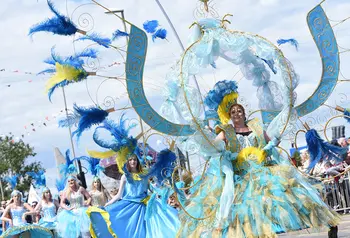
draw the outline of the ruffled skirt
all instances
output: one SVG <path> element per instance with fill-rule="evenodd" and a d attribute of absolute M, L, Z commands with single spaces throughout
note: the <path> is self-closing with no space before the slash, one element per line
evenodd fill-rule
<path fill-rule="evenodd" d="M 95 207 L 90 207 L 88 210 L 92 225 L 93 237 L 105 237 L 103 238 L 115 237 L 114 234 L 119 238 L 143 238 L 166 237 L 170 238 L 175 237 L 180 224 L 178 219 L 177 212 L 174 208 L 167 206 L 165 210 L 157 199 L 152 205 L 152 214 L 149 218 L 145 219 L 147 206 L 144 203 L 125 200 L 121 200 L 107 207 L 103 210 Z"/>
<path fill-rule="evenodd" d="M 228 218 L 223 222 L 216 220 L 216 214 L 219 209 L 219 202 L 222 191 L 223 179 L 217 176 L 218 174 L 208 172 L 208 176 L 201 184 L 199 189 L 192 196 L 189 202 L 185 206 L 185 210 L 188 214 L 181 212 L 180 217 L 182 225 L 177 236 L 182 237 L 226 237 L 249 238 L 276 237 L 280 233 L 308 228 L 313 228 L 318 229 L 322 227 L 329 227 L 336 226 L 340 220 L 339 216 L 328 207 L 323 201 L 316 190 L 298 172 L 295 168 L 289 165 L 275 165 L 267 166 L 251 161 L 249 165 L 242 171 L 235 171 L 234 182 L 234 200 L 231 206 Z"/>
<path fill-rule="evenodd" d="M 24 236 L 22 237 L 45 238 L 51 238 L 53 237 L 53 233 L 48 229 L 34 224 L 24 224 L 26 225 L 17 226 L 7 229 L 6 231 L 2 233 L 0 237 L 3 238 L 13 238 L 11 237 L 17 235 L 21 234 Z"/>
<path fill-rule="evenodd" d="M 66 237 L 73 238 L 77 238 L 83 234 L 89 234 L 90 220 L 86 212 L 88 208 L 82 207 L 79 208 L 68 211 L 69 210 L 63 210 L 57 214 L 57 223 L 56 230 L 58 234 L 59 237 L 66 238 Z"/>

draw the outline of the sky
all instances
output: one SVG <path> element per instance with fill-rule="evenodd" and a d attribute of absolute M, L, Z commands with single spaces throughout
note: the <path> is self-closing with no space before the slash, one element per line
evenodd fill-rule
<path fill-rule="evenodd" d="M 0 59 L 0 76 L 0 135 L 7 135 L 11 132 L 17 139 L 21 138 L 35 148 L 37 156 L 27 161 L 40 161 L 47 170 L 48 187 L 54 187 L 54 180 L 57 175 L 54 158 L 54 147 L 59 148 L 63 153 L 71 147 L 68 129 L 57 128 L 57 119 L 64 116 L 64 102 L 62 90 L 58 89 L 54 94 L 50 103 L 45 92 L 45 83 L 49 75 L 35 76 L 36 73 L 46 68 L 43 60 L 50 56 L 50 50 L 54 46 L 57 53 L 66 57 L 92 45 L 87 42 L 76 42 L 74 37 L 65 37 L 43 33 L 38 33 L 29 38 L 28 34 L 29 28 L 33 25 L 52 15 L 45 0 L 3 0 L 0 9 L 0 30 L 1 34 Z M 298 97 L 296 105 L 306 100 L 316 88 L 322 74 L 320 57 L 306 23 L 307 13 L 321 1 L 313 0 L 306 1 L 302 0 L 289 1 L 276 0 L 214 0 L 210 2 L 215 17 L 221 18 L 228 13 L 234 15 L 228 18 L 231 22 L 228 28 L 258 34 L 273 42 L 280 38 L 296 38 L 299 43 L 299 51 L 288 45 L 279 46 L 284 54 L 293 64 L 296 71 L 300 76 L 300 83 L 296 90 Z M 162 27 L 168 30 L 167 40 L 149 41 L 144 77 L 146 95 L 153 108 L 158 111 L 163 99 L 164 79 L 166 74 L 180 57 L 182 51 L 168 23 L 154 0 L 131 0 L 125 1 L 99 0 L 100 3 L 112 9 L 123 9 L 127 20 L 140 27 L 147 20 L 158 19 Z M 71 109 L 74 103 L 87 106 L 96 103 L 105 108 L 115 105 L 120 108 L 130 106 L 123 82 L 93 77 L 84 82 L 68 86 L 65 91 L 68 108 Z M 123 24 L 114 16 L 105 14 L 103 9 L 93 4 L 88 0 L 54 0 L 55 6 L 62 13 L 68 15 L 82 30 L 98 32 L 102 35 L 109 36 L 117 29 L 123 30 Z M 190 32 L 189 26 L 204 16 L 199 9 L 200 3 L 196 0 L 160 0 L 163 6 L 185 46 Z M 97 69 L 100 74 L 107 76 L 123 75 L 124 57 L 113 50 L 96 47 L 99 51 L 99 59 L 89 62 L 86 68 L 93 71 Z M 236 67 L 220 61 L 216 70 L 206 68 L 198 79 L 203 94 L 207 92 L 216 81 L 226 79 L 240 79 L 242 75 Z M 342 0 L 333 1 L 327 0 L 322 5 L 333 25 L 349 16 L 350 8 L 350 1 Z M 327 103 L 333 106 L 338 105 L 346 107 L 350 101 L 348 93 L 350 88 L 347 83 L 339 83 Z M 339 47 L 350 48 L 350 20 L 334 28 Z M 98 149 L 91 139 L 92 130 L 84 134 L 79 142 L 74 141 L 76 156 L 84 155 L 87 149 Z M 322 107 L 305 120 L 320 129 L 330 117 L 329 109 Z M 240 83 L 242 97 L 251 106 L 250 111 L 255 111 L 256 99 L 249 94 L 248 84 Z M 350 78 L 350 70 L 347 66 L 350 62 L 349 54 L 344 53 L 340 55 L 342 78 Z M 161 149 L 163 138 L 155 135 L 152 139 L 155 149 Z M 134 121 L 138 120 L 137 115 L 131 110 L 125 110 L 127 116 Z M 121 38 L 116 44 L 121 47 L 125 47 L 125 41 Z M 332 125 L 338 125 L 345 122 L 341 119 L 333 121 Z M 109 117 L 116 119 L 120 118 L 120 113 L 114 113 Z M 286 141 L 283 146 L 288 149 L 291 141 Z M 301 137 L 298 141 L 303 144 Z M 137 128 L 133 133 L 137 134 Z"/>

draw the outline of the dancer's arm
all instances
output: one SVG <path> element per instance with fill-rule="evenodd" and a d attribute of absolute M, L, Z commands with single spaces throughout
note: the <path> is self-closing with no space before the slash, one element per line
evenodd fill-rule
<path fill-rule="evenodd" d="M 1 218 L 2 221 L 10 223 L 9 224 L 11 228 L 13 224 L 12 222 L 12 219 L 6 217 L 9 212 L 11 208 L 11 205 L 8 205 L 5 210 Z"/>
<path fill-rule="evenodd" d="M 60 207 L 64 209 L 69 211 L 70 210 L 74 209 L 74 207 L 69 207 L 65 204 L 65 200 L 67 199 L 65 191 L 64 193 L 61 200 L 60 205 Z"/>
<path fill-rule="evenodd" d="M 118 200 L 120 200 L 122 197 L 124 190 L 126 182 L 126 177 L 124 174 L 121 178 L 120 183 L 119 190 L 117 194 L 108 202 L 107 202 L 105 206 L 111 205 L 112 204 Z"/>
<path fill-rule="evenodd" d="M 27 211 L 28 209 L 28 212 L 25 212 L 22 216 L 22 220 L 25 221 L 25 217 L 28 215 L 36 215 L 37 213 L 28 203 L 24 203 L 23 206 Z"/>
<path fill-rule="evenodd" d="M 86 188 L 80 187 L 80 190 L 83 195 L 85 198 L 86 199 L 88 200 L 85 201 L 85 205 L 88 206 L 90 205 L 91 201 L 91 197 L 89 193 L 84 189 Z"/>

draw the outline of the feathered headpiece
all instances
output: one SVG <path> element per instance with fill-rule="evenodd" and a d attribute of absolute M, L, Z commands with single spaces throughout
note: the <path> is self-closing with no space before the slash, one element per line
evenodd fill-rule
<path fill-rule="evenodd" d="M 137 144 L 137 139 L 133 138 L 134 137 L 128 135 L 131 128 L 135 127 L 135 124 L 126 127 L 126 119 L 124 119 L 124 113 L 120 119 L 119 124 L 107 119 L 104 121 L 102 126 L 98 126 L 95 130 L 94 135 L 93 133 L 93 138 L 96 144 L 103 148 L 110 149 L 104 152 L 92 151 L 88 151 L 88 153 L 92 158 L 106 159 L 116 155 L 116 162 L 120 173 L 124 173 L 123 171 L 123 167 L 126 162 L 129 155 L 134 153 L 139 156 L 137 152 L 138 149 Z M 113 137 L 113 139 L 108 141 L 102 139 L 99 134 L 99 130 L 107 130 Z"/>
<path fill-rule="evenodd" d="M 77 173 L 76 166 L 75 168 L 74 162 L 76 159 L 77 158 L 71 159 L 70 158 L 70 151 L 68 148 L 65 154 L 65 163 L 59 166 L 59 170 L 61 175 L 66 178 L 69 175 Z"/>
<path fill-rule="evenodd" d="M 98 172 L 104 171 L 104 168 L 98 163 L 100 163 L 100 159 L 90 157 L 86 156 L 82 156 L 76 159 L 80 160 L 84 160 L 87 161 L 89 165 L 89 169 L 90 173 L 94 176 L 96 176 L 100 173 Z"/>
<path fill-rule="evenodd" d="M 56 179 L 56 183 L 55 184 L 58 191 L 59 192 L 63 191 L 65 189 L 66 177 L 64 177 L 60 179 Z"/>
<path fill-rule="evenodd" d="M 41 187 L 45 187 L 46 185 L 46 179 L 44 174 L 45 172 L 41 170 L 42 171 L 36 172 L 38 173 L 34 172 L 27 172 L 26 174 L 31 177 L 33 178 L 31 179 L 33 179 L 35 183 L 34 182 L 34 187 L 38 188 Z"/>
<path fill-rule="evenodd" d="M 224 81 L 220 81 L 215 84 L 213 89 L 209 91 L 205 99 L 204 100 L 205 105 L 210 109 L 216 111 L 222 124 L 226 124 L 229 122 L 230 118 L 229 111 L 232 105 L 237 103 L 238 94 L 237 89 L 238 88 L 235 81 L 234 81 L 222 80 Z"/>
<path fill-rule="evenodd" d="M 163 185 L 164 181 L 169 181 L 171 185 L 172 183 L 172 174 L 176 165 L 176 157 L 175 153 L 168 149 L 165 149 L 160 152 L 157 155 L 156 163 L 152 166 L 146 175 L 141 175 L 141 177 L 154 177 L 156 178 L 159 185 Z"/>
<path fill-rule="evenodd" d="M 150 20 L 143 23 L 143 27 L 146 32 L 152 34 L 152 37 L 153 43 L 156 38 L 165 39 L 166 39 L 167 35 L 167 30 L 163 28 L 158 28 L 159 26 L 159 22 L 156 20 Z"/>
<path fill-rule="evenodd" d="M 51 57 L 43 62 L 55 66 L 44 70 L 39 73 L 55 73 L 48 81 L 46 85 L 46 90 L 48 94 L 49 99 L 51 102 L 51 97 L 54 91 L 58 87 L 63 87 L 73 83 L 79 82 L 86 79 L 90 75 L 95 75 L 95 72 L 88 72 L 83 68 L 84 62 L 83 58 L 97 58 L 97 51 L 93 49 L 88 49 L 82 52 L 70 57 L 62 58 L 56 54 L 53 47 L 51 50 Z"/>
<path fill-rule="evenodd" d="M 6 176 L 4 179 L 10 186 L 13 191 L 17 185 L 17 181 L 18 175 L 14 175 L 12 176 Z"/>

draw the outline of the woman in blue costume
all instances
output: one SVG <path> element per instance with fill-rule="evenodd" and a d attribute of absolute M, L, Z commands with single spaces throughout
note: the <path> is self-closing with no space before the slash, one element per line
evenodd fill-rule
<path fill-rule="evenodd" d="M 179 221 L 177 215 L 177 211 L 173 208 L 169 206 L 163 207 L 160 201 L 156 199 L 150 199 L 148 192 L 149 183 L 148 178 L 141 178 L 140 174 L 144 173 L 138 158 L 134 153 L 128 159 L 124 169 L 125 173 L 122 177 L 120 183 L 119 192 L 106 205 L 106 211 L 98 210 L 92 211 L 90 216 L 92 220 L 93 228 L 96 237 L 112 237 L 115 235 L 119 238 L 134 238 L 138 237 L 142 238 L 163 237 L 175 237 L 177 231 L 179 227 Z M 109 219 L 105 222 L 99 218 L 100 213 L 103 217 L 107 217 L 107 212 Z M 109 224 L 108 227 L 104 224 Z"/>
<path fill-rule="evenodd" d="M 45 187 L 42 194 L 42 199 L 35 208 L 35 212 L 36 211 L 41 213 L 41 218 L 38 224 L 39 225 L 51 230 L 51 231 L 55 233 L 56 232 L 57 220 L 57 211 L 60 205 L 59 205 L 58 201 L 54 200 L 52 196 L 51 192 L 49 188 Z"/>
<path fill-rule="evenodd" d="M 245 111 L 242 105 L 237 104 L 237 96 L 236 86 L 225 81 L 217 83 L 204 102 L 210 107 L 215 97 L 217 106 L 210 108 L 217 111 L 221 122 L 226 122 L 215 128 L 216 136 L 207 131 L 206 135 L 209 142 L 201 141 L 202 154 L 210 158 L 210 167 L 199 187 L 184 207 L 185 212 L 179 214 L 182 226 L 179 232 L 179 237 L 239 237 L 247 238 L 276 237 L 280 233 L 308 228 L 335 227 L 339 221 L 338 215 L 330 210 L 313 187 L 300 174 L 290 163 L 282 158 L 274 147 L 279 142 L 275 139 L 271 141 L 257 120 L 247 121 Z M 229 120 L 233 121 L 233 125 L 229 124 Z M 217 100 L 219 94 L 223 96 Z M 220 92 L 224 89 L 224 93 Z"/>
<path fill-rule="evenodd" d="M 90 237 L 89 226 L 90 226 L 90 222 L 89 218 L 86 213 L 87 207 L 91 202 L 91 198 L 88 192 L 84 188 L 79 185 L 75 176 L 70 175 L 67 179 L 68 185 L 63 194 L 60 205 L 63 209 L 57 216 L 57 232 L 60 237 L 64 238 L 68 237 L 72 238 L 76 238 L 80 237 L 85 238 Z M 65 204 L 66 199 L 69 203 L 69 206 Z"/>
<path fill-rule="evenodd" d="M 29 224 L 26 222 L 25 217 L 28 215 L 34 214 L 36 213 L 32 207 L 28 204 L 22 202 L 22 195 L 20 191 L 14 190 L 11 194 L 11 198 L 12 202 L 7 206 L 1 218 L 2 221 L 8 222 L 10 228 L 5 231 L 1 236 L 5 238 L 8 237 L 20 237 L 51 238 L 52 234 L 50 230 L 40 226 L 39 225 Z M 11 218 L 7 218 L 9 214 Z"/>

